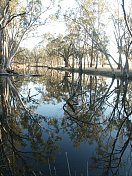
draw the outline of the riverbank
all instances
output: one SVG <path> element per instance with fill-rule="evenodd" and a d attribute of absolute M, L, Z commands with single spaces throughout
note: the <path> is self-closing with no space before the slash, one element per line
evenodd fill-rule
<path fill-rule="evenodd" d="M 72 68 L 58 67 L 52 67 L 44 66 L 47 67 L 49 69 L 53 69 L 57 70 L 66 71 L 73 72 L 73 71 L 75 72 L 88 74 L 95 75 L 99 75 L 107 77 L 111 77 L 112 79 L 112 77 L 121 79 L 122 77 L 120 72 L 121 71 L 115 68 L 114 69 L 114 76 L 112 73 L 111 69 L 106 67 L 102 68 L 96 68 L 98 69 L 92 68 L 88 68 L 84 70 L 85 69 L 80 70 L 76 68 L 73 70 Z M 131 79 L 132 81 L 132 69 L 129 70 L 129 75 L 128 79 Z"/>
<path fill-rule="evenodd" d="M 122 78 L 124 77 L 122 77 L 120 71 L 121 73 L 121 71 L 115 68 L 114 69 L 114 74 L 112 74 L 112 72 L 110 68 L 106 67 L 100 67 L 96 69 L 94 67 L 92 68 L 86 68 L 85 70 L 83 69 L 81 70 L 77 68 L 74 69 L 65 67 L 56 67 L 42 66 L 38 66 L 38 68 L 45 68 L 64 71 L 72 72 L 70 73 L 74 72 L 82 74 L 82 73 L 86 74 L 95 75 L 107 77 L 114 78 L 122 79 L 126 79 L 127 77 Z M 12 74 L 9 74 L 9 72 L 3 71 L 4 70 L 0 71 L 0 75 L 6 76 L 10 75 L 8 76 L 12 75 L 11 76 L 15 75 L 13 73 L 15 73 L 16 74 L 18 70 L 15 72 L 13 71 Z M 132 69 L 131 67 L 129 71 L 129 75 L 128 79 L 131 80 L 132 80 Z M 21 76 L 21 74 L 19 75 L 18 73 L 17 76 Z M 35 66 L 30 66 L 33 67 L 37 67 Z"/>

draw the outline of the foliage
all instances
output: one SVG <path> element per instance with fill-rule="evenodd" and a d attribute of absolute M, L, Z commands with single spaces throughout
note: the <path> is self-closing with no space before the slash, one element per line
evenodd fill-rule
<path fill-rule="evenodd" d="M 70 40 L 69 36 L 65 36 L 63 37 L 62 35 L 58 35 L 58 36 L 59 37 L 55 38 L 49 36 L 48 38 L 48 42 L 45 49 L 46 49 L 46 51 L 47 55 L 51 58 L 56 57 L 59 59 L 59 57 L 63 58 L 65 63 L 65 67 L 68 67 L 69 65 L 69 59 L 72 55 L 73 54 L 72 51 L 72 44 Z"/>

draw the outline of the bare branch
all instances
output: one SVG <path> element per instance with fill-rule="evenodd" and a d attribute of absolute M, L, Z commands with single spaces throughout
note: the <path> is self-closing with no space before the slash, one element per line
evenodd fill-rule
<path fill-rule="evenodd" d="M 125 9 L 124 4 L 124 0 L 122 0 L 122 7 L 124 15 L 124 19 L 128 30 L 130 35 L 131 35 L 132 38 L 132 33 L 130 29 L 127 21 Z"/>

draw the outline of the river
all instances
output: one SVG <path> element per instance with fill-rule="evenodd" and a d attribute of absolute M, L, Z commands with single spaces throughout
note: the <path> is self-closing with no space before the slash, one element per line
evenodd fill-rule
<path fill-rule="evenodd" d="M 24 175 L 65 176 L 113 176 L 117 175 L 122 176 L 132 176 L 132 82 L 128 82 L 128 80 L 120 80 L 99 76 L 65 72 L 53 70 L 49 70 L 45 68 L 40 68 L 37 72 L 42 75 L 36 77 L 30 76 L 0 77 L 0 151 L 0 171 L 1 175 L 11 175 L 16 176 Z M 33 69 L 30 73 L 34 73 Z"/>

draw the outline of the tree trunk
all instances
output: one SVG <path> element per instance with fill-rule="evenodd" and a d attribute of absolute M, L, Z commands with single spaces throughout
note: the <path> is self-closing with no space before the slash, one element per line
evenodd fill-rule
<path fill-rule="evenodd" d="M 91 60 L 90 67 L 92 67 L 93 61 L 93 40 L 92 38 L 92 42 L 91 51 Z"/>
<path fill-rule="evenodd" d="M 65 67 L 68 67 L 69 66 L 68 59 L 69 58 L 64 58 L 65 63 Z"/>
<path fill-rule="evenodd" d="M 74 71 L 74 55 L 73 53 L 72 60 L 72 68 Z"/>
<path fill-rule="evenodd" d="M 123 76 L 124 78 L 128 78 L 129 76 L 129 67 L 128 58 L 126 58 L 126 62 L 123 70 Z"/>
<path fill-rule="evenodd" d="M 72 68 L 74 71 L 74 65 L 75 55 L 75 51 L 73 45 L 72 48 Z"/>
<path fill-rule="evenodd" d="M 95 69 L 97 69 L 98 63 L 98 52 L 97 50 L 96 59 L 96 64 Z"/>
<path fill-rule="evenodd" d="M 3 69 L 2 64 L 2 49 L 0 45 L 0 70 L 2 70 Z"/>
<path fill-rule="evenodd" d="M 85 71 L 85 67 L 86 63 L 85 65 L 86 54 L 84 57 L 84 67 L 83 67 Z"/>
<path fill-rule="evenodd" d="M 79 69 L 82 73 L 82 56 L 79 56 Z"/>
<path fill-rule="evenodd" d="M 106 58 L 108 62 L 112 72 L 113 76 L 115 76 L 114 68 L 113 67 L 107 55 L 105 55 Z"/>
<path fill-rule="evenodd" d="M 2 63 L 3 54 L 2 53 L 3 48 L 2 47 L 2 31 L 0 31 L 0 70 L 4 69 L 3 68 Z M 1 24 L 0 26 L 1 28 Z"/>
<path fill-rule="evenodd" d="M 9 74 L 5 71 L 3 61 L 3 31 L 0 31 L 0 75 L 6 75 Z"/>

